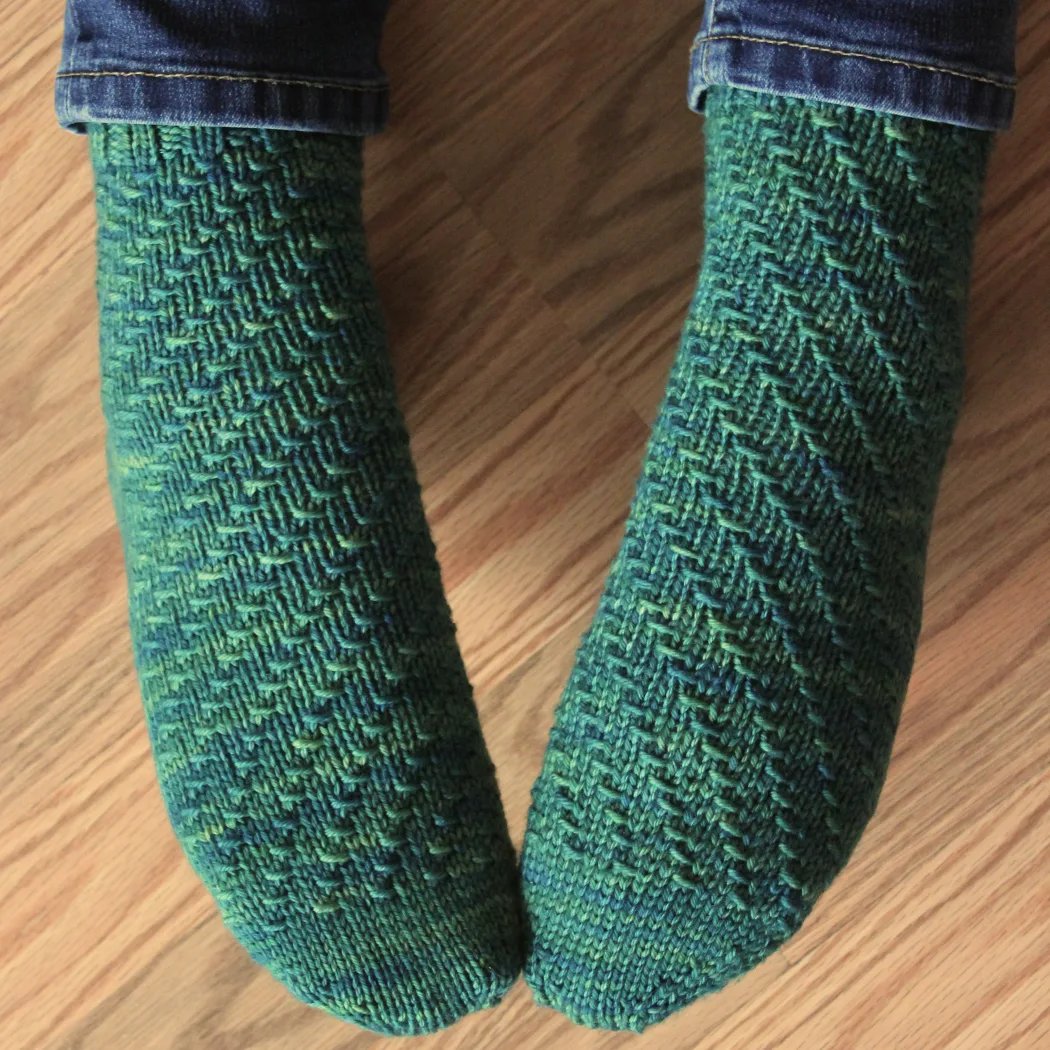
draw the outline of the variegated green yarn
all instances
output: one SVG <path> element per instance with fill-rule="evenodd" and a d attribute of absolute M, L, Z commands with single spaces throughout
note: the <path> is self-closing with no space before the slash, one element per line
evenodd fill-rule
<path fill-rule="evenodd" d="M 515 865 L 496 786 L 456 642 L 398 406 L 362 231 L 360 139 L 288 132 L 111 124 L 90 128 L 97 194 L 102 371 L 111 482 L 126 553 L 134 649 L 160 785 L 176 834 L 233 933 L 301 999 L 376 1031 L 405 1034 L 432 1031 L 499 999 L 520 969 L 520 930 Z"/>
<path fill-rule="evenodd" d="M 961 399 L 965 303 L 975 220 L 990 133 L 736 89 L 718 88 L 708 98 L 706 244 L 699 282 L 619 552 L 559 708 L 529 819 L 522 870 L 531 948 L 525 974 L 538 1000 L 596 1027 L 641 1029 L 749 970 L 793 934 L 853 849 L 878 800 L 910 671 L 920 622 L 925 557 L 935 493 Z"/>

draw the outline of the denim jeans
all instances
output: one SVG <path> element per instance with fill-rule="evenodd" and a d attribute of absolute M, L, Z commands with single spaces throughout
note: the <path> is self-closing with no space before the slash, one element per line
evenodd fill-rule
<path fill-rule="evenodd" d="M 706 0 L 703 22 L 692 51 L 689 93 L 690 106 L 699 110 L 707 87 L 723 84 L 805 97 L 984 129 L 1006 128 L 1013 113 L 1016 0 L 721 0 Z"/>
<path fill-rule="evenodd" d="M 387 0 L 67 0 L 64 45 L 56 86 L 57 115 L 64 126 L 82 132 L 86 123 L 106 121 L 268 127 L 363 135 L 382 129 L 388 111 L 388 84 L 377 59 Z M 985 129 L 1007 127 L 1013 107 L 1016 0 L 705 0 L 701 29 L 692 51 L 688 99 L 699 110 L 708 87 L 721 84 L 817 99 Z"/>
<path fill-rule="evenodd" d="M 88 121 L 282 128 L 361 135 L 381 130 L 387 118 L 388 84 L 378 62 L 378 48 L 388 0 L 67 0 L 62 58 L 56 82 L 56 108 L 62 125 L 81 132 Z"/>

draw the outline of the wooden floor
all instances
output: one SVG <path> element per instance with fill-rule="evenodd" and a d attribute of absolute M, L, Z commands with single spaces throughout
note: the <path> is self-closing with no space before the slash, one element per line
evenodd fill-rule
<path fill-rule="evenodd" d="M 395 0 L 384 51 L 395 86 L 393 127 L 369 146 L 368 227 L 426 500 L 512 829 L 518 841 L 554 706 L 621 531 L 645 437 L 671 357 L 701 248 L 701 123 L 683 105 L 688 48 L 698 20 L 696 0 Z M 504 1005 L 414 1045 L 431 1050 L 972 1050 L 1050 1048 L 1050 107 L 1050 0 L 1032 0 L 1021 14 L 1018 116 L 993 158 L 975 269 L 966 404 L 942 488 L 929 565 L 925 630 L 882 804 L 854 858 L 797 937 L 750 976 L 641 1037 L 591 1033 L 534 1004 L 520 982 Z M 93 210 L 85 142 L 58 130 L 50 106 L 59 45 L 61 0 L 0 5 L 0 180 L 0 1020 L 3 1050 L 359 1050 L 398 1046 L 295 1003 L 226 933 L 171 835 L 154 780 L 130 656 L 121 550 L 105 484 L 93 289 Z"/>

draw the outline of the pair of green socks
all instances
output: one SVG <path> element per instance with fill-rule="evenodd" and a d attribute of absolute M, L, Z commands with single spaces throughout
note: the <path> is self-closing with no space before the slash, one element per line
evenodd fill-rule
<path fill-rule="evenodd" d="M 303 1000 L 380 1033 L 430 1032 L 499 1000 L 522 969 L 538 1000 L 589 1026 L 641 1029 L 750 969 L 793 934 L 851 851 L 876 804 L 915 650 L 931 512 L 960 399 L 966 288 L 989 133 L 735 89 L 713 89 L 708 100 L 706 247 L 697 289 L 619 552 L 557 714 L 534 799 L 519 873 L 444 594 L 394 387 L 362 226 L 360 139 L 276 131 L 109 124 L 89 128 L 97 191 L 102 373 L 110 479 L 125 549 L 136 662 L 162 794 L 181 844 L 239 942 Z"/>

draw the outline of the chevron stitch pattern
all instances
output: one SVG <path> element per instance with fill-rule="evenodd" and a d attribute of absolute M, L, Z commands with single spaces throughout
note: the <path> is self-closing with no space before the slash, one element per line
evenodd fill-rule
<path fill-rule="evenodd" d="M 972 241 L 990 134 L 816 102 L 721 87 L 710 92 L 707 108 L 706 247 L 699 280 L 619 552 L 559 708 L 529 818 L 522 869 L 531 948 L 525 974 L 537 997 L 585 1025 L 639 1030 L 749 970 L 793 934 L 852 851 L 878 800 L 913 659 L 920 622 L 924 565 L 935 493 L 961 399 L 965 308 Z"/>

